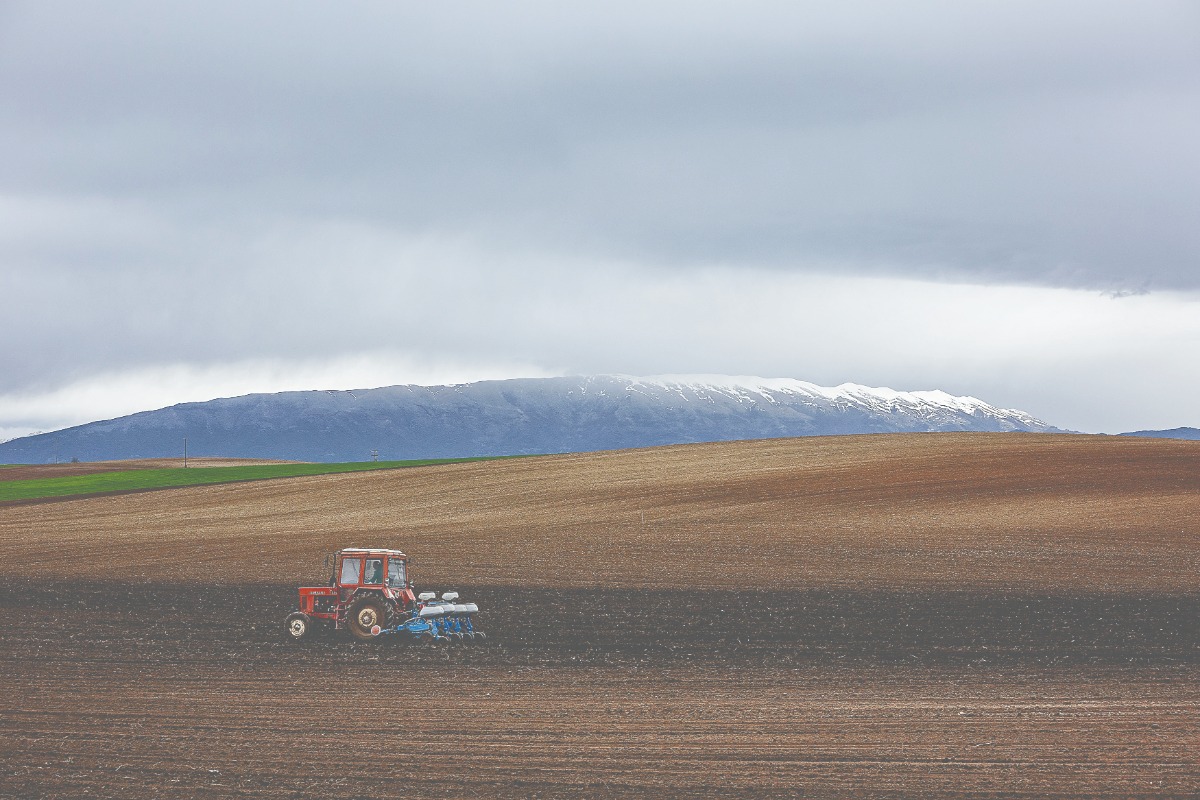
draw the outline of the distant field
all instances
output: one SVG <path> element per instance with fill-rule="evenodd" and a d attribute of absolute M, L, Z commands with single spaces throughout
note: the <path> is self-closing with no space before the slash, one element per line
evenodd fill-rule
<path fill-rule="evenodd" d="M 332 463 L 273 463 L 230 466 L 205 466 L 198 468 L 119 469 L 108 471 L 92 471 L 82 474 L 0 481 L 0 502 L 4 502 L 149 490 L 283 478 L 458 463 L 485 459 L 428 459 L 423 460 Z M 18 466 L 10 469 L 21 469 L 27 473 L 31 469 Z M 90 465 L 81 465 L 82 470 Z"/>

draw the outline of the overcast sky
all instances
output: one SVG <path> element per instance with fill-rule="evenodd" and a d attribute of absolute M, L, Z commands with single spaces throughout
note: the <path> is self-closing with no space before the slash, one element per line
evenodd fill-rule
<path fill-rule="evenodd" d="M 0 2 L 0 439 L 192 400 L 254 392 L 574 374 L 720 373 L 948 391 L 1027 411 L 1060 427 L 1101 432 L 1200 424 L 1200 3 L 1190 2 L 703 2 L 213 2 Z"/>

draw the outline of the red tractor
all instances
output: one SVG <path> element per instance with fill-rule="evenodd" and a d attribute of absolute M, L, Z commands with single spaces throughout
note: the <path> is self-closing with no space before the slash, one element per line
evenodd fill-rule
<path fill-rule="evenodd" d="M 439 641 L 484 639 L 484 634 L 474 628 L 472 617 L 479 609 L 474 603 L 459 604 L 457 592 L 446 592 L 439 601 L 435 593 L 426 591 L 415 597 L 408 579 L 407 556 L 399 550 L 349 548 L 333 553 L 333 569 L 328 586 L 299 588 L 299 610 L 286 617 L 286 631 L 291 639 L 300 640 L 310 635 L 316 625 L 348 630 L 357 640 L 370 640 L 384 634 L 405 632 L 417 638 L 427 637 Z"/>

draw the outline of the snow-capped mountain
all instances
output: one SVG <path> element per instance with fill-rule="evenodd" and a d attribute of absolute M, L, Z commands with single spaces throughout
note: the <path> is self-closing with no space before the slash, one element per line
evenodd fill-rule
<path fill-rule="evenodd" d="M 834 434 L 941 431 L 1055 431 L 1059 430 L 1021 411 L 997 408 L 979 399 L 932 391 L 905 392 L 848 384 L 827 388 L 798 380 L 720 376 L 599 376 L 491 381 L 449 386 L 400 386 L 348 391 L 311 391 L 258 394 L 179 405 L 0 443 L 0 463 L 34 463 L 75 458 L 85 461 L 177 456 L 186 436 L 190 455 L 333 461 L 367 460 L 375 450 L 381 459 L 397 459 L 594 451 L 679 443 Z"/>

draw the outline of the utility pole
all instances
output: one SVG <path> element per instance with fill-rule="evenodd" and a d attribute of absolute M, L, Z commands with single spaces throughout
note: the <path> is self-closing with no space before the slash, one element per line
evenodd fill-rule
<path fill-rule="evenodd" d="M 183 442 L 183 468 L 187 468 L 187 437 L 184 437 Z"/>
<path fill-rule="evenodd" d="M 373 462 L 377 462 L 378 460 L 378 450 L 374 448 L 371 452 L 371 454 Z"/>

